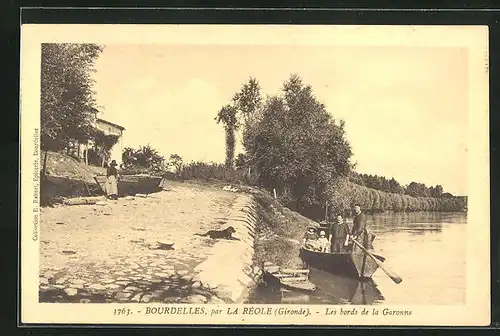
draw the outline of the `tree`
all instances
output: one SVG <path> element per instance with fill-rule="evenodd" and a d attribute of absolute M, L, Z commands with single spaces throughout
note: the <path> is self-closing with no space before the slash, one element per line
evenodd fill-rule
<path fill-rule="evenodd" d="M 354 183 L 363 186 L 365 186 L 365 183 L 361 174 L 357 173 L 353 171 L 352 170 L 349 180 Z"/>
<path fill-rule="evenodd" d="M 389 191 L 393 193 L 402 194 L 404 193 L 404 188 L 393 178 L 392 177 L 389 181 Z"/>
<path fill-rule="evenodd" d="M 243 146 L 247 152 L 247 156 L 249 151 L 247 149 L 251 147 L 251 142 L 255 140 L 255 135 L 253 131 L 260 110 L 262 105 L 262 99 L 260 91 L 260 83 L 254 78 L 251 76 L 247 83 L 244 84 L 238 93 L 233 96 L 233 103 L 238 112 L 241 117 L 240 120 L 243 120 Z M 246 157 L 248 162 L 253 162 L 252 158 Z"/>
<path fill-rule="evenodd" d="M 414 182 L 410 182 L 405 188 L 405 194 L 410 195 L 408 196 L 416 197 L 419 195 L 420 191 L 418 185 L 418 183 Z"/>
<path fill-rule="evenodd" d="M 265 103 L 253 130 L 254 140 L 247 149 L 248 154 L 256 161 L 256 167 L 260 181 L 265 187 L 276 188 L 282 194 L 296 202 L 298 207 L 324 204 L 326 187 L 335 178 L 339 176 L 347 176 L 350 170 L 349 159 L 352 154 L 350 147 L 344 136 L 344 122 L 337 124 L 326 111 L 325 106 L 317 100 L 312 91 L 311 87 L 303 84 L 299 76 L 293 74 L 283 85 L 282 91 L 283 95 L 269 97 Z"/>
<path fill-rule="evenodd" d="M 129 147 L 125 148 L 122 154 L 122 160 L 125 168 L 132 169 L 146 170 L 152 172 L 160 172 L 164 171 L 164 157 L 160 155 L 158 151 L 154 149 L 149 145 L 144 146 L 140 146 L 137 150 Z"/>
<path fill-rule="evenodd" d="M 154 149 L 149 145 L 139 147 L 139 148 L 135 153 L 136 160 L 135 163 L 140 166 L 145 167 L 152 167 L 157 166 L 163 163 L 164 159 L 159 153 L 158 151 Z"/>
<path fill-rule="evenodd" d="M 437 185 L 434 187 L 430 187 L 429 189 L 431 198 L 432 197 L 440 198 L 442 196 L 443 192 L 443 187 L 441 185 Z"/>
<path fill-rule="evenodd" d="M 46 150 L 59 150 L 68 146 L 71 141 L 83 143 L 92 138 L 94 129 L 93 124 L 97 110 L 93 87 L 94 81 L 91 75 L 95 71 L 93 64 L 103 49 L 100 45 L 92 44 L 75 44 L 43 43 L 41 49 L 41 149 Z"/>
<path fill-rule="evenodd" d="M 129 166 L 134 164 L 136 159 L 135 155 L 135 151 L 134 149 L 130 147 L 127 147 L 123 149 L 122 154 L 122 162 L 124 166 Z"/>
<path fill-rule="evenodd" d="M 237 169 L 241 169 L 245 168 L 245 167 L 247 163 L 247 159 L 245 154 L 241 153 L 239 153 L 235 161 L 235 165 Z"/>
<path fill-rule="evenodd" d="M 407 194 L 414 197 L 430 197 L 430 193 L 429 189 L 425 186 L 425 184 L 413 182 L 411 182 L 406 188 L 406 194 Z"/>
<path fill-rule="evenodd" d="M 101 167 L 104 167 L 104 163 L 109 160 L 110 156 L 110 152 L 113 147 L 119 140 L 119 136 L 112 134 L 107 135 L 102 131 L 94 128 L 93 140 L 94 138 L 94 149 L 101 159 Z"/>
<path fill-rule="evenodd" d="M 260 85 L 256 79 L 252 77 L 250 77 L 249 81 L 243 85 L 240 91 L 233 96 L 233 102 L 235 107 L 241 115 L 244 123 L 248 123 L 251 118 L 255 116 L 255 114 L 261 106 L 262 102 L 260 91 Z"/>
<path fill-rule="evenodd" d="M 175 169 L 178 176 L 181 174 L 183 164 L 183 160 L 181 156 L 177 154 L 171 154 L 169 160 L 169 165 L 173 166 Z"/>
<path fill-rule="evenodd" d="M 390 192 L 390 186 L 389 179 L 388 181 L 384 176 L 380 177 L 381 181 L 380 186 L 381 184 L 381 190 L 386 192 Z"/>
<path fill-rule="evenodd" d="M 225 165 L 229 168 L 233 168 L 234 163 L 235 147 L 236 142 L 235 139 L 235 132 L 238 128 L 237 117 L 237 110 L 234 106 L 228 105 L 224 105 L 219 111 L 215 119 L 217 123 L 222 123 L 224 127 L 226 134 L 226 160 Z"/>

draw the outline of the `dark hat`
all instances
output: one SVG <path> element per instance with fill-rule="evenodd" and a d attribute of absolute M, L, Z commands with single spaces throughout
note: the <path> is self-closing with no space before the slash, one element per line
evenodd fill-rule
<path fill-rule="evenodd" d="M 117 165 L 116 160 L 112 160 L 110 164 L 112 166 L 116 166 Z"/>

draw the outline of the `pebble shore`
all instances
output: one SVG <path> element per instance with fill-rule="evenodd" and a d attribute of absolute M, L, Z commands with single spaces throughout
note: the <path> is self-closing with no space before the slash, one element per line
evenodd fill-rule
<path fill-rule="evenodd" d="M 91 205 L 58 206 L 51 208 L 43 208 L 41 216 L 39 291 L 40 302 L 83 303 L 148 303 L 153 302 L 176 303 L 223 303 L 229 301 L 217 294 L 217 289 L 203 282 L 195 268 L 210 256 L 216 241 L 193 234 L 224 228 L 232 207 L 238 196 L 234 193 L 207 186 L 185 185 L 178 183 L 145 198 L 134 197 L 122 198 L 116 201 L 107 200 L 105 204 Z M 160 242 L 174 243 L 173 249 L 160 249 Z"/>

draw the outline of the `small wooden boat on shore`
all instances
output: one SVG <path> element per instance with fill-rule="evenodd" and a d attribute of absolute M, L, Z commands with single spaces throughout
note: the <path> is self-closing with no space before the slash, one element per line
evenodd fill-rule
<path fill-rule="evenodd" d="M 331 253 L 315 251 L 302 247 L 300 250 L 300 256 L 304 263 L 315 268 L 324 270 L 333 274 L 343 275 L 360 279 L 370 279 L 379 266 L 372 258 L 362 251 L 349 253 Z M 381 262 L 385 261 L 384 257 L 374 254 L 375 257 Z"/>
<path fill-rule="evenodd" d="M 161 188 L 159 187 L 162 177 L 147 175 L 136 174 L 138 175 L 120 175 L 118 182 L 118 188 L 119 196 L 132 195 L 140 193 L 144 194 L 148 194 L 159 190 Z M 102 190 L 106 190 L 106 176 L 99 175 L 95 177 L 96 181 L 100 186 Z"/>
<path fill-rule="evenodd" d="M 317 288 L 313 283 L 309 281 L 309 270 L 303 269 L 282 269 L 278 266 L 272 265 L 265 265 L 263 269 L 263 281 L 267 286 L 276 287 L 293 290 L 309 292 L 313 291 Z"/>

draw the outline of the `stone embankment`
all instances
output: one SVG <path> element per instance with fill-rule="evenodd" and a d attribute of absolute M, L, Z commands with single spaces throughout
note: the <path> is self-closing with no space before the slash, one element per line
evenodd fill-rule
<path fill-rule="evenodd" d="M 228 303 L 240 303 L 245 301 L 251 289 L 256 283 L 259 276 L 259 268 L 253 266 L 254 243 L 257 220 L 257 205 L 251 196 L 240 194 L 236 200 L 229 215 L 226 226 L 233 226 L 237 232 L 233 235 L 240 240 L 234 240 L 220 241 L 212 247 L 210 252 L 211 256 L 195 268 L 199 277 L 207 288 L 212 289 L 217 296 Z"/>
<path fill-rule="evenodd" d="M 40 302 L 112 302 L 225 303 L 244 302 L 258 275 L 252 268 L 253 246 L 257 220 L 256 205 L 251 195 L 223 190 L 219 187 L 182 183 L 170 184 L 169 189 L 144 198 L 136 197 L 123 198 L 116 201 L 109 200 L 95 204 L 57 206 L 42 209 L 40 239 Z M 240 240 L 214 240 L 194 234 L 227 228 L 232 225 L 236 230 L 234 236 Z M 173 249 L 161 249 L 163 242 L 174 243 Z"/>

